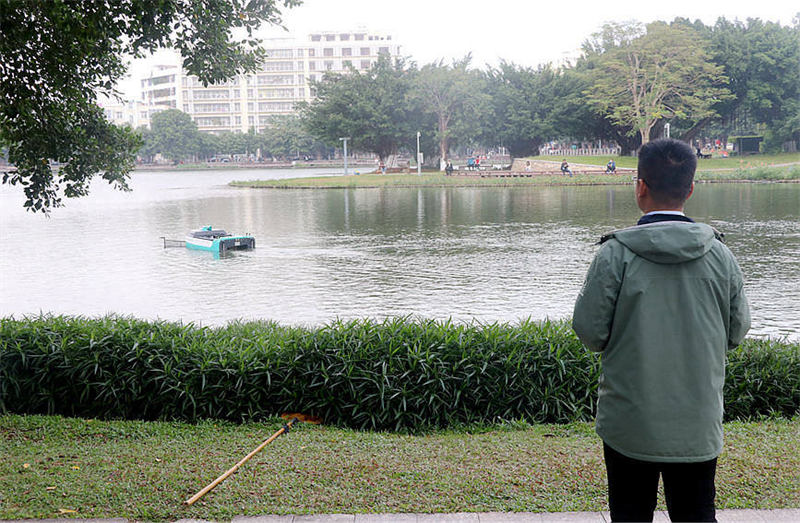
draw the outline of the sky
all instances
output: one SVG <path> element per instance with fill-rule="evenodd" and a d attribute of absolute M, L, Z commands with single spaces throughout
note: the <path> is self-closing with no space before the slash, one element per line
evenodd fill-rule
<path fill-rule="evenodd" d="M 421 65 L 442 59 L 448 62 L 471 53 L 475 67 L 495 66 L 502 60 L 525 66 L 535 66 L 549 62 L 560 63 L 577 55 L 583 41 L 599 30 L 604 23 L 634 20 L 645 23 L 657 20 L 670 21 L 676 17 L 684 17 L 711 25 L 722 15 L 730 20 L 756 18 L 790 25 L 800 10 L 800 6 L 789 0 L 728 0 L 721 2 L 690 0 L 605 0 L 555 0 L 547 1 L 525 0 L 305 0 L 301 6 L 284 11 L 284 24 L 289 32 L 273 27 L 261 29 L 260 36 L 266 38 L 293 36 L 304 40 L 308 33 L 316 31 L 350 31 L 361 27 L 373 33 L 390 34 L 401 47 L 401 53 Z M 170 53 L 162 52 L 148 60 L 138 60 L 131 65 L 131 78 L 119 85 L 126 95 L 138 98 L 138 78 L 146 73 L 151 65 L 170 61 Z"/>

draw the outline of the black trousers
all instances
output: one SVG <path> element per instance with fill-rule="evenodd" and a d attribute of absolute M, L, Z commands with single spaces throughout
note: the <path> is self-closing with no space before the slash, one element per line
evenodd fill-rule
<path fill-rule="evenodd" d="M 609 488 L 609 502 L 612 522 L 652 522 L 656 505 L 659 476 L 663 478 L 665 498 L 670 519 L 674 522 L 715 522 L 715 486 L 714 482 L 717 459 L 695 463 L 662 463 L 641 461 L 624 456 L 604 444 L 604 452 Z"/>

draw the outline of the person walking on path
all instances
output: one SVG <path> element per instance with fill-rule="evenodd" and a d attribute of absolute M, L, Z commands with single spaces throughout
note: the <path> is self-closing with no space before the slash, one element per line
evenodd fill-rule
<path fill-rule="evenodd" d="M 706 224 L 696 223 L 682 212 L 692 191 L 697 159 L 689 145 L 673 139 L 659 139 L 643 145 L 639 154 L 635 194 L 638 207 L 645 213 L 635 226 L 605 235 L 574 306 L 573 329 L 587 348 L 601 353 L 602 369 L 595 429 L 603 441 L 612 521 L 653 521 L 659 475 L 663 479 L 666 502 L 671 521 L 715 521 L 715 477 L 717 458 L 722 448 L 723 392 L 726 352 L 740 343 L 750 327 L 750 313 L 739 266 L 719 233 Z"/>
<path fill-rule="evenodd" d="M 566 159 L 563 159 L 562 162 L 560 169 L 562 173 L 562 175 L 564 175 L 568 173 L 571 178 L 573 174 L 569 167 L 568 163 L 567 163 Z"/>

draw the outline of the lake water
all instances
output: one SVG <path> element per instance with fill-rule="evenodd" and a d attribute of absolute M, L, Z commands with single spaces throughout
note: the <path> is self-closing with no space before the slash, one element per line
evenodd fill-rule
<path fill-rule="evenodd" d="M 571 187 L 300 190 L 238 189 L 225 185 L 232 179 L 261 179 L 319 175 L 319 170 L 222 170 L 189 172 L 136 172 L 131 179 L 132 193 L 117 192 L 99 181 L 88 198 L 66 201 L 66 207 L 54 210 L 49 218 L 23 211 L 20 189 L 0 185 L 0 316 L 47 312 L 95 316 L 110 313 L 216 325 L 235 319 L 270 319 L 289 324 L 319 324 L 338 318 L 401 316 L 405 315 L 485 322 L 568 317 L 601 233 L 633 224 L 639 216 L 631 186 Z M 754 319 L 751 334 L 800 338 L 800 184 L 699 184 L 687 207 L 688 214 L 723 231 L 745 274 Z M 257 249 L 214 258 L 212 254 L 179 248 L 164 249 L 160 237 L 182 239 L 188 230 L 205 225 L 256 236 Z"/>

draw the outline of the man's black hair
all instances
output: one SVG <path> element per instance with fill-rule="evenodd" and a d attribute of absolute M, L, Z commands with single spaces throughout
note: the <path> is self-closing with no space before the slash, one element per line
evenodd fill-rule
<path fill-rule="evenodd" d="M 695 153 L 687 143 L 673 139 L 657 139 L 641 146 L 638 156 L 638 177 L 643 180 L 650 190 L 654 199 L 665 204 L 682 205 L 688 197 L 690 193 L 697 165 L 697 158 Z"/>

